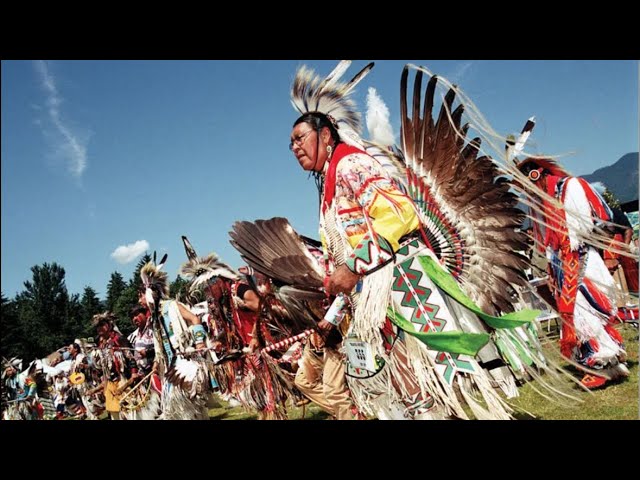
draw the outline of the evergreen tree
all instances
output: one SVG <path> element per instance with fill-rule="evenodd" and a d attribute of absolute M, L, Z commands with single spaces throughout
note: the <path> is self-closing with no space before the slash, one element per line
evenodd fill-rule
<path fill-rule="evenodd" d="M 96 293 L 91 287 L 86 286 L 83 293 L 82 299 L 80 300 L 81 312 L 81 331 L 84 336 L 92 336 L 95 330 L 91 322 L 93 316 L 104 311 L 105 310 L 103 305 Z"/>
<path fill-rule="evenodd" d="M 132 285 L 128 285 L 117 300 L 115 307 L 114 312 L 117 317 L 116 323 L 121 332 L 126 335 L 132 332 L 135 328 L 132 324 L 130 317 L 130 311 L 134 306 L 138 304 L 138 298 L 137 289 Z"/>
<path fill-rule="evenodd" d="M 169 293 L 170 298 L 174 298 L 182 302 L 186 302 L 188 294 L 188 288 L 189 282 L 181 277 L 180 275 L 177 275 L 176 279 L 170 284 Z"/>
<path fill-rule="evenodd" d="M 605 201 L 610 208 L 619 208 L 620 206 L 620 202 L 614 194 L 607 188 L 606 187 L 602 196 Z"/>
<path fill-rule="evenodd" d="M 85 286 L 82 298 L 80 302 L 82 306 L 83 318 L 90 320 L 95 314 L 102 313 L 105 309 L 101 301 L 98 297 L 97 294 L 93 288 L 89 286 Z"/>
<path fill-rule="evenodd" d="M 127 335 L 135 329 L 130 318 L 130 310 L 138 304 L 138 292 L 142 285 L 140 277 L 140 271 L 146 263 L 150 262 L 152 258 L 147 252 L 137 264 L 133 274 L 126 287 L 118 298 L 114 310 L 117 317 L 117 325 L 122 332 Z"/>
<path fill-rule="evenodd" d="M 22 351 L 21 334 L 18 319 L 18 314 L 15 302 L 10 300 L 2 293 L 0 293 L 0 329 L 1 333 L 0 340 L 0 354 L 6 358 L 10 358 L 14 356 L 22 356 Z"/>
<path fill-rule="evenodd" d="M 64 339 L 63 327 L 66 322 L 68 310 L 69 298 L 65 283 L 65 270 L 55 262 L 51 264 L 45 263 L 40 266 L 33 266 L 31 270 L 33 275 L 33 280 L 24 282 L 25 291 L 17 296 L 17 301 L 20 322 L 23 332 L 26 350 L 25 355 L 29 354 L 35 357 L 41 357 L 50 353 L 61 345 Z"/>
<path fill-rule="evenodd" d="M 148 263 L 152 261 L 151 255 L 146 252 L 137 264 L 136 268 L 130 281 L 128 285 L 133 285 L 137 291 L 142 285 L 142 281 L 140 277 L 140 272 L 143 267 Z"/>
<path fill-rule="evenodd" d="M 111 274 L 110 280 L 107 287 L 107 294 L 105 304 L 105 309 L 110 311 L 115 312 L 116 304 L 119 298 L 127 287 L 127 285 L 122 276 L 119 272 L 116 271 Z"/>
<path fill-rule="evenodd" d="M 79 294 L 72 294 L 69 299 L 65 324 L 63 330 L 64 336 L 63 341 L 63 345 L 72 343 L 75 339 L 93 335 L 93 332 L 88 328 L 83 320 L 83 314 Z"/>

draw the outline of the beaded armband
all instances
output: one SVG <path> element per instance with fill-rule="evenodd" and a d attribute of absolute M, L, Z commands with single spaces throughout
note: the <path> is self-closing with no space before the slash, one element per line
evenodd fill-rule
<path fill-rule="evenodd" d="M 195 343 L 201 343 L 205 342 L 206 338 L 206 333 L 204 329 L 203 325 L 199 324 L 200 325 L 193 325 L 189 326 L 189 329 L 193 336 L 195 340 Z"/>
<path fill-rule="evenodd" d="M 354 273 L 358 275 L 366 275 L 374 272 L 394 260 L 394 253 L 388 241 L 383 237 L 369 232 L 363 237 L 355 248 L 353 252 L 346 261 L 347 267 Z"/>

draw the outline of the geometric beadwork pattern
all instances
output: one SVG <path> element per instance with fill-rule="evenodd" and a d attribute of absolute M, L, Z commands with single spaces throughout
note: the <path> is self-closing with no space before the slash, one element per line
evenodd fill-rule
<path fill-rule="evenodd" d="M 559 311 L 565 313 L 573 313 L 577 292 L 581 264 L 579 251 L 572 251 L 568 248 L 561 248 L 562 262 L 562 282 L 560 286 L 560 294 L 558 299 L 557 297 Z"/>
<path fill-rule="evenodd" d="M 419 251 L 424 256 L 426 248 L 422 242 L 416 239 L 400 248 L 396 253 L 398 263 L 394 270 L 394 282 L 392 288 L 392 299 L 395 310 L 411 323 L 416 331 L 425 332 L 439 332 L 457 330 L 456 326 L 440 292 L 425 273 L 417 257 Z M 452 384 L 456 372 L 461 371 L 469 373 L 477 373 L 478 369 L 477 363 L 470 357 L 466 355 L 428 350 L 429 355 L 435 360 L 437 373 L 449 384 Z"/>
<path fill-rule="evenodd" d="M 360 241 L 346 262 L 347 267 L 353 272 L 359 275 L 364 275 L 376 268 L 392 260 L 393 254 L 391 247 L 385 239 L 379 235 L 367 233 Z"/>

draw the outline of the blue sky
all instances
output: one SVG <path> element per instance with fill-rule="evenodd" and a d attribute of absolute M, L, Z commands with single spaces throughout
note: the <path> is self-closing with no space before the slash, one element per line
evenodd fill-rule
<path fill-rule="evenodd" d="M 317 238 L 317 196 L 314 184 L 300 168 L 287 147 L 292 123 L 297 116 L 289 102 L 289 87 L 298 65 L 306 64 L 327 75 L 337 61 L 296 60 L 285 61 L 3 61 L 1 82 L 1 188 L 1 292 L 12 298 L 31 277 L 30 266 L 55 261 L 65 268 L 69 293 L 80 293 L 89 284 L 103 299 L 111 272 L 118 271 L 128 280 L 143 249 L 169 254 L 166 270 L 173 280 L 185 258 L 180 236 L 186 234 L 200 255 L 214 251 L 237 268 L 242 260 L 228 242 L 228 232 L 234 221 L 285 216 L 299 232 Z M 498 133 L 516 133 L 531 114 L 538 120 L 528 149 L 543 154 L 568 154 L 561 162 L 575 175 L 586 174 L 618 160 L 624 154 L 638 150 L 638 61 L 463 61 L 395 60 L 376 62 L 376 67 L 357 89 L 356 102 L 364 108 L 367 87 L 374 86 L 387 103 L 398 135 L 400 73 L 405 63 L 416 63 L 459 84 Z M 368 61 L 354 61 L 353 73 Z M 119 246 L 120 255 L 121 264 L 112 255 Z"/>

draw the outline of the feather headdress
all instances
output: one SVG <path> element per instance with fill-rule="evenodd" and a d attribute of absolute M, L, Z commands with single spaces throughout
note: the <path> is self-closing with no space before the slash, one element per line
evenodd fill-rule
<path fill-rule="evenodd" d="M 107 311 L 102 313 L 94 315 L 92 318 L 91 322 L 94 327 L 98 326 L 100 323 L 105 322 L 110 324 L 114 326 L 117 318 L 115 314 L 109 311 Z"/>
<path fill-rule="evenodd" d="M 518 161 L 517 157 L 523 152 L 525 144 L 530 136 L 532 131 L 535 126 L 535 117 L 531 116 L 526 122 L 517 140 L 516 141 L 513 135 L 508 135 L 505 147 L 506 153 L 506 159 L 508 163 L 511 159 L 517 166 Z"/>
<path fill-rule="evenodd" d="M 523 152 L 524 145 L 529 137 L 535 125 L 535 117 L 531 117 L 527 121 L 517 141 L 507 139 L 506 150 L 506 155 L 507 161 L 512 160 L 517 169 L 526 175 L 533 169 L 546 169 L 550 174 L 563 177 L 571 175 L 566 170 L 555 161 L 548 157 L 536 156 L 529 156 L 522 160 L 517 157 Z"/>
<path fill-rule="evenodd" d="M 361 120 L 354 101 L 350 97 L 354 87 L 373 69 L 374 63 L 370 63 L 348 82 L 344 83 L 339 81 L 350 65 L 352 61 L 342 60 L 324 80 L 311 69 L 303 65 L 297 70 L 291 90 L 291 101 L 295 109 L 301 114 L 316 112 L 321 113 L 329 117 L 343 141 L 349 145 L 361 146 L 360 136 L 361 132 Z"/>
<path fill-rule="evenodd" d="M 547 170 L 550 174 L 561 177 L 570 176 L 568 172 L 555 161 L 549 158 L 543 157 L 529 157 L 517 163 L 517 167 L 522 173 L 528 174 L 530 170 L 540 168 Z"/>
<path fill-rule="evenodd" d="M 169 293 L 168 280 L 168 276 L 166 272 L 162 272 L 161 270 L 165 263 L 167 258 L 167 254 L 165 254 L 158 265 L 153 260 L 144 265 L 140 272 L 140 276 L 143 284 L 146 290 L 145 295 L 148 305 L 150 306 L 154 305 L 157 300 L 168 297 Z M 153 296 L 154 292 L 157 296 L 157 299 Z M 154 254 L 154 260 L 155 260 L 155 252 Z"/>
<path fill-rule="evenodd" d="M 182 236 L 182 238 L 187 256 L 189 260 L 182 265 L 180 271 L 180 275 L 191 281 L 190 290 L 192 292 L 196 290 L 210 279 L 214 277 L 222 277 L 231 280 L 235 280 L 239 279 L 239 275 L 233 268 L 222 262 L 216 254 L 212 253 L 205 257 L 198 257 L 193 247 L 186 236 Z"/>
<path fill-rule="evenodd" d="M 15 357 L 12 357 L 12 358 L 8 360 L 5 358 L 3 358 L 2 366 L 3 368 L 2 374 L 2 378 L 6 377 L 5 376 L 5 370 L 11 367 L 18 371 L 18 372 L 22 370 L 22 368 L 23 360 L 19 358 Z"/>

